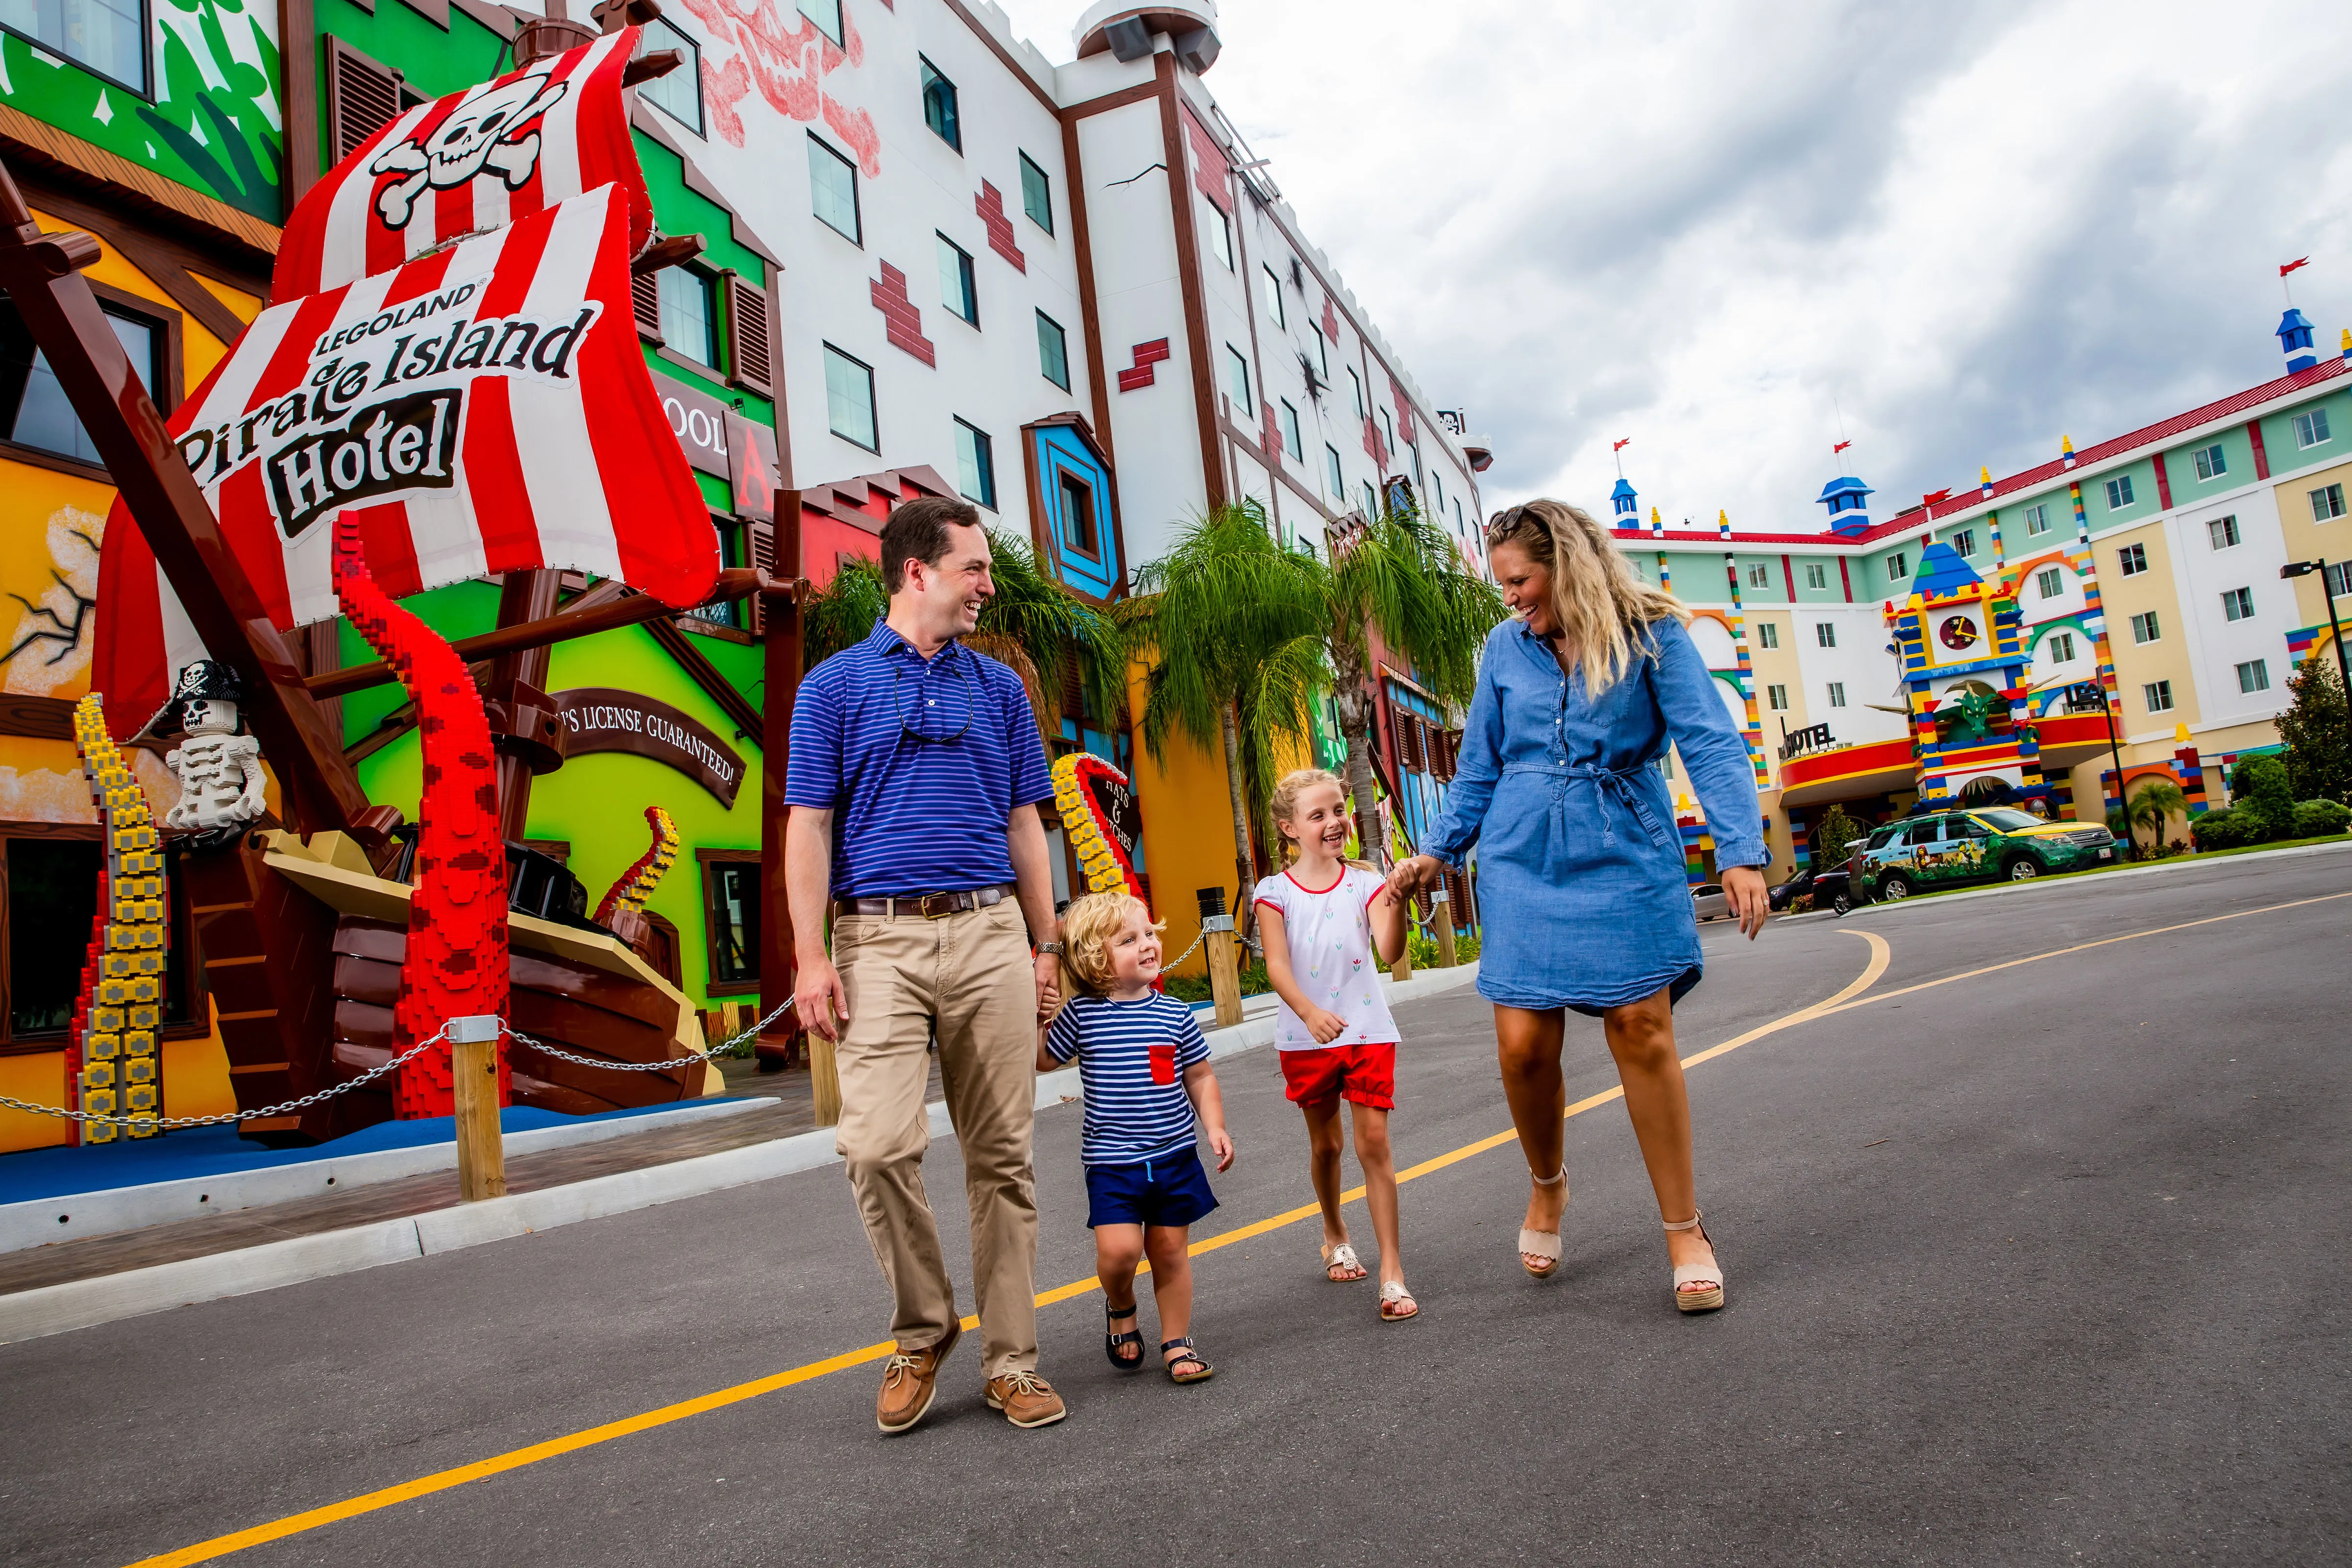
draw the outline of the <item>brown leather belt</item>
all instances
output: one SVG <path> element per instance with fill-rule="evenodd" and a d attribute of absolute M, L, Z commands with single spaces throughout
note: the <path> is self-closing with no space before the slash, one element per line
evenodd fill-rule
<path fill-rule="evenodd" d="M 1000 884 L 972 889 L 883 897 L 835 900 L 832 906 L 834 918 L 869 916 L 894 918 L 902 914 L 933 920 L 992 906 L 1015 894 L 1014 884 Z"/>

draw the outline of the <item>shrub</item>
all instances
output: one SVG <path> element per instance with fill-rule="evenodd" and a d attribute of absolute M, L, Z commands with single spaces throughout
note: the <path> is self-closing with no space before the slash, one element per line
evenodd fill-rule
<path fill-rule="evenodd" d="M 2292 832 L 2295 837 L 2311 837 L 2341 833 L 2352 827 L 2352 807 L 2332 799 L 2320 798 L 2302 801 L 2294 809 Z"/>
<path fill-rule="evenodd" d="M 2231 806 L 2251 817 L 2257 826 L 2254 842 L 2286 837 L 2293 832 L 2294 801 L 2285 766 L 2275 757 L 2260 756 L 2245 759 L 2237 764 L 2231 783 Z"/>
<path fill-rule="evenodd" d="M 2200 853 L 2242 847 L 2257 841 L 2259 831 L 2257 825 L 2245 814 L 2237 810 L 2222 808 L 2191 818 L 2189 826 L 2196 849 Z"/>
<path fill-rule="evenodd" d="M 1812 864 L 1819 867 L 1830 867 L 1843 863 L 1849 856 L 1855 841 L 1866 837 L 1868 829 L 1844 812 L 1842 805 L 1832 805 L 1808 835 Z"/>

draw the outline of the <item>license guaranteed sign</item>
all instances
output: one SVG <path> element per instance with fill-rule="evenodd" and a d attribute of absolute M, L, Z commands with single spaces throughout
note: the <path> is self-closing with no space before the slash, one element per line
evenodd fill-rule
<path fill-rule="evenodd" d="M 679 710 L 641 694 L 615 689 L 586 688 L 553 692 L 551 699 L 568 730 L 566 757 L 610 751 L 644 757 L 691 777 L 730 810 L 746 771 L 743 758 L 712 731 Z"/>

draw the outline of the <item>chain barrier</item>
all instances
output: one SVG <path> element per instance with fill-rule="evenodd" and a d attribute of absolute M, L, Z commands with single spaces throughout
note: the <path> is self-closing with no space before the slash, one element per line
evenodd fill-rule
<path fill-rule="evenodd" d="M 625 1071 L 659 1071 L 682 1066 L 693 1061 L 710 1062 L 759 1034 L 794 1005 L 795 998 L 788 997 L 762 1019 L 708 1050 L 646 1062 L 624 1062 L 582 1056 L 561 1049 L 511 1027 L 504 1019 L 498 1020 L 499 1029 L 509 1040 L 526 1045 L 541 1054 L 583 1066 Z"/>
<path fill-rule="evenodd" d="M 197 1127 L 277 1116 L 300 1110 L 361 1087 L 394 1071 L 446 1037 L 447 1025 L 433 1036 L 378 1066 L 331 1088 L 274 1106 L 201 1117 L 139 1117 L 77 1111 L 59 1107 L 34 1104 L 0 1095 L 0 1107 L 89 1124 L 104 1124 L 125 1128 L 145 1126 L 160 1131 Z"/>

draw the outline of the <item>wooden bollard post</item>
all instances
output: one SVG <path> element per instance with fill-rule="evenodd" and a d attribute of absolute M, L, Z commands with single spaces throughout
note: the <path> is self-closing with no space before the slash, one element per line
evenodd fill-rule
<path fill-rule="evenodd" d="M 450 1019 L 446 1031 L 452 1052 L 455 1128 L 462 1202 L 471 1202 L 505 1195 L 507 1191 L 498 1089 L 501 1030 L 499 1019 L 488 1015 Z"/>
<path fill-rule="evenodd" d="M 1196 898 L 1201 913 L 1204 949 L 1212 986 L 1215 1024 L 1222 1028 L 1235 1026 L 1243 1021 L 1237 942 L 1233 916 L 1227 912 L 1225 889 L 1219 888 L 1197 889 Z"/>
<path fill-rule="evenodd" d="M 1431 924 L 1436 945 L 1438 968 L 1449 968 L 1456 966 L 1455 930 L 1447 890 L 1442 884 L 1429 894 L 1432 903 Z"/>

